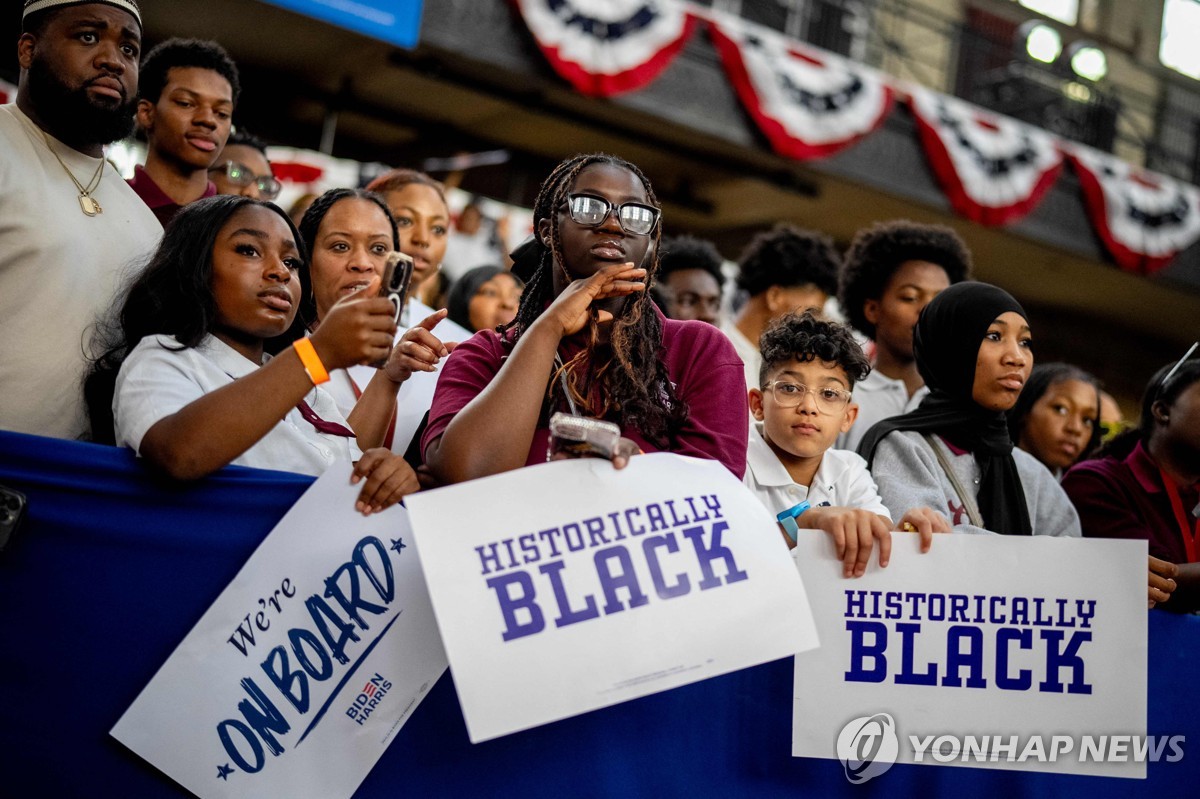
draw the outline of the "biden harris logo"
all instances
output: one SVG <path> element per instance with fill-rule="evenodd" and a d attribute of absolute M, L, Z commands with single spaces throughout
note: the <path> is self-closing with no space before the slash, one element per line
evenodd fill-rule
<path fill-rule="evenodd" d="M 854 719 L 844 726 L 837 739 L 836 748 L 837 754 L 842 763 L 848 781 L 853 784 L 862 784 L 887 772 L 896 761 L 898 752 L 898 739 L 894 720 L 888 713 L 878 713 Z"/>

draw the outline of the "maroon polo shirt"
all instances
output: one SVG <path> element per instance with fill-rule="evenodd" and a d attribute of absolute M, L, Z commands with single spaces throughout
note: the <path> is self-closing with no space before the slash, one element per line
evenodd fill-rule
<path fill-rule="evenodd" d="M 718 328 L 703 322 L 668 320 L 654 307 L 663 329 L 663 343 L 658 355 L 677 394 L 688 406 L 689 418 L 670 452 L 719 461 L 741 480 L 745 472 L 749 429 L 748 403 L 742 363 L 731 343 Z M 492 330 L 483 330 L 458 345 L 442 368 L 421 446 L 423 451 L 444 432 L 454 416 L 487 386 L 499 371 L 511 348 Z M 548 416 L 542 412 L 527 457 L 527 466 L 546 461 L 549 439 Z M 636 442 L 646 453 L 661 449 L 645 439 L 637 429 L 623 427 L 622 434 Z M 559 349 L 566 361 L 579 349 L 577 344 L 567 339 Z"/>
<path fill-rule="evenodd" d="M 141 165 L 135 167 L 135 176 L 127 182 L 135 192 L 146 204 L 155 216 L 165 228 L 168 223 L 182 207 L 166 194 L 161 189 L 148 174 Z M 214 196 L 217 192 L 215 184 L 209 180 L 204 194 L 198 200 Z"/>
<path fill-rule="evenodd" d="M 1150 555 L 1178 564 L 1189 562 L 1178 519 L 1174 512 L 1157 465 L 1140 442 L 1125 459 L 1110 457 L 1080 462 L 1063 477 L 1062 486 L 1079 512 L 1084 536 L 1093 537 L 1141 539 L 1148 541 Z M 1195 525 L 1195 510 L 1198 500 L 1197 487 L 1179 489 L 1188 525 Z"/>

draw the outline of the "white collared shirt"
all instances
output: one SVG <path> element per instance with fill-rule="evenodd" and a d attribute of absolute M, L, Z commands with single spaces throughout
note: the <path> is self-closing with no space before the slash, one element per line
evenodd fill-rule
<path fill-rule="evenodd" d="M 864 459 L 852 452 L 833 449 L 826 450 L 810 487 L 796 484 L 763 437 L 761 423 L 750 433 L 747 466 L 744 483 L 774 516 L 806 500 L 814 507 L 821 505 L 862 509 L 890 518 L 891 514 L 880 498 L 877 488 Z"/>
<path fill-rule="evenodd" d="M 930 390 L 924 384 L 909 398 L 907 387 L 903 380 L 889 378 L 873 368 L 867 378 L 857 383 L 853 390 L 853 400 L 859 407 L 857 419 L 849 431 L 839 435 L 834 444 L 835 448 L 856 452 L 859 443 L 873 425 L 883 420 L 915 410 Z"/>
<path fill-rule="evenodd" d="M 721 326 L 722 331 L 732 343 L 736 352 L 743 363 L 747 389 L 759 387 L 760 379 L 759 375 L 762 362 L 761 354 L 756 343 L 752 341 L 737 328 L 735 322 L 731 319 Z"/>
<path fill-rule="evenodd" d="M 147 337 L 136 346 L 122 365 L 117 378 L 113 402 L 116 443 L 140 451 L 140 445 L 146 433 L 154 424 L 203 396 L 253 372 L 258 366 L 215 336 L 209 335 L 195 348 L 181 348 L 174 336 L 156 335 Z M 337 461 L 357 461 L 362 454 L 354 438 L 318 432 L 295 408 L 254 445 L 231 462 L 236 465 L 317 475 Z M 326 421 L 349 426 L 332 397 L 320 388 L 315 388 L 304 398 L 318 417 Z"/>

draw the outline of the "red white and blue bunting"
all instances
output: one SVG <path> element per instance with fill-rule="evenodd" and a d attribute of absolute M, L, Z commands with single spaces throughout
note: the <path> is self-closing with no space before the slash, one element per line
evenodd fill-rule
<path fill-rule="evenodd" d="M 1068 153 L 1078 176 L 1088 213 L 1099 236 L 1119 266 L 1128 271 L 1150 274 L 1166 266 L 1178 252 L 1200 240 L 1200 189 L 1163 175 L 1142 170 L 1112 156 L 1081 145 L 1069 145 Z"/>
<path fill-rule="evenodd" d="M 827 157 L 857 142 L 881 125 L 893 104 L 893 91 L 873 70 L 833 54 L 803 45 L 773 31 L 723 15 L 710 21 L 710 34 L 730 80 L 744 105 L 777 154 L 804 160 Z"/>
<path fill-rule="evenodd" d="M 1038 204 L 1054 183 L 1061 169 L 1063 158 L 1055 137 L 1042 130 L 1010 118 L 993 114 L 964 101 L 912 86 L 910 90 L 910 100 L 921 140 L 932 169 L 956 212 L 967 218 L 985 225 L 1003 225 L 1024 217 Z"/>
<path fill-rule="evenodd" d="M 542 51 L 555 70 L 581 93 L 591 96 L 608 97 L 642 88 L 652 82 L 669 65 L 691 36 L 697 21 L 680 0 L 516 0 L 516 6 Z"/>
<path fill-rule="evenodd" d="M 985 110 L 961 100 L 913 86 L 905 86 L 920 139 L 933 172 L 957 214 L 986 226 L 1014 223 L 1032 211 L 1056 182 L 1067 148 L 1078 172 L 1086 207 L 1099 236 L 1118 266 L 1147 275 L 1163 267 L 1179 252 L 1200 240 L 1200 189 L 1163 176 L 1142 171 L 1103 153 L 1062 141 L 1042 129 Z M 702 12 L 729 79 L 741 101 L 776 153 L 799 161 L 825 157 L 849 147 L 878 128 L 890 112 L 896 92 L 885 78 L 864 65 L 795 41 L 765 27 L 720 13 Z M 699 19 L 682 0 L 511 0 L 554 69 L 578 91 L 589 96 L 608 97 L 642 88 L 655 80 L 687 43 Z"/>

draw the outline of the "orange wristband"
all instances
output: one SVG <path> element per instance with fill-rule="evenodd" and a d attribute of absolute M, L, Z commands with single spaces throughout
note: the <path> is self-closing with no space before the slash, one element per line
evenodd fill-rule
<path fill-rule="evenodd" d="M 299 357 L 306 373 L 314 386 L 330 381 L 330 377 L 308 337 L 302 337 L 293 342 L 293 346 Z"/>

